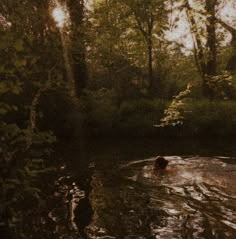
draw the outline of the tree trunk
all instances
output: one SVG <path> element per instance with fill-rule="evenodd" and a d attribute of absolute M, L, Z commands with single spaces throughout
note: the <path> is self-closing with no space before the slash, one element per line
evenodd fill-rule
<path fill-rule="evenodd" d="M 233 72 L 236 71 L 236 29 L 232 27 L 220 19 L 218 18 L 216 18 L 216 21 L 220 24 L 228 31 L 230 32 L 232 36 L 231 43 L 232 50 L 232 54 L 226 66 L 226 70 L 229 71 Z"/>
<path fill-rule="evenodd" d="M 148 51 L 148 73 L 149 87 L 149 91 L 152 95 L 154 89 L 153 88 L 154 84 L 153 86 L 153 46 L 151 36 L 149 36 L 148 39 L 147 43 Z"/>
<path fill-rule="evenodd" d="M 206 0 L 206 11 L 208 16 L 207 19 L 206 30 L 207 28 L 207 42 L 206 44 L 208 52 L 206 67 L 206 74 L 209 76 L 213 76 L 217 74 L 217 57 L 216 30 L 216 26 L 215 13 L 216 15 L 215 9 L 217 1 L 218 0 Z"/>
<path fill-rule="evenodd" d="M 207 56 L 204 51 L 204 46 L 201 39 L 200 35 L 198 33 L 197 24 L 190 10 L 192 10 L 188 1 L 186 3 L 187 13 L 190 24 L 191 24 L 192 32 L 195 42 L 194 47 L 196 64 L 200 72 L 202 79 L 202 91 L 204 96 L 208 98 L 213 98 L 213 93 L 209 85 L 209 81 L 210 77 L 217 74 L 217 55 L 216 32 L 215 8 L 218 0 L 206 0 L 205 11 L 206 9 L 207 15 L 206 27 L 207 35 L 207 41 L 206 45 L 207 51 Z"/>
<path fill-rule="evenodd" d="M 207 19 L 206 26 L 207 36 L 207 40 L 206 44 L 207 52 L 205 73 L 203 85 L 203 93 L 205 97 L 212 99 L 214 96 L 214 94 L 208 83 L 211 77 L 216 75 L 217 73 L 217 49 L 216 28 L 216 16 L 215 18 L 216 12 L 216 8 L 217 0 L 206 0 L 205 11 L 206 9 Z"/>
<path fill-rule="evenodd" d="M 187 1 L 186 5 L 187 9 L 187 14 L 191 27 L 192 34 L 194 39 L 194 44 L 195 58 L 196 64 L 198 68 L 200 75 L 204 78 L 206 67 L 204 55 L 204 50 L 202 42 L 199 34 L 197 30 L 197 24 L 191 12 L 191 8 L 188 1 Z"/>
<path fill-rule="evenodd" d="M 88 80 L 88 76 L 86 60 L 86 49 L 85 42 L 84 29 L 82 29 L 84 26 L 84 19 L 85 15 L 84 8 L 85 8 L 83 0 L 67 0 L 67 2 L 70 14 L 72 24 L 71 41 L 72 42 L 71 47 L 71 52 L 73 63 L 73 69 L 75 81 L 77 95 L 80 96 L 85 88 L 86 88 Z"/>

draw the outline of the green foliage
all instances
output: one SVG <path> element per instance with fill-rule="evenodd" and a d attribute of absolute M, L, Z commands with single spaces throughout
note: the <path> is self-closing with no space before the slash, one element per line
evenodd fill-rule
<path fill-rule="evenodd" d="M 234 101 L 214 100 L 216 101 L 202 100 L 192 101 L 188 105 L 185 115 L 185 124 L 184 128 L 190 132 L 194 135 L 213 136 L 236 136 L 236 102 Z"/>
<path fill-rule="evenodd" d="M 207 82 L 210 88 L 213 92 L 215 97 L 218 98 L 224 99 L 225 100 L 229 99 L 230 96 L 233 89 L 233 76 L 228 72 L 223 72 L 222 74 L 215 76 L 208 77 L 208 81 Z"/>
<path fill-rule="evenodd" d="M 62 62 L 58 61 L 57 57 L 60 50 L 55 49 L 54 54 L 51 54 L 52 46 L 58 46 L 58 37 L 49 29 L 50 21 L 46 23 L 43 18 L 48 15 L 48 7 L 45 1 L 25 1 L 24 4 L 14 1 L 2 1 L 0 8 L 0 16 L 4 13 L 10 23 L 2 28 L 0 23 L 0 134 L 0 185 L 1 189 L 0 196 L 0 211 L 1 213 L 0 222 L 10 233 L 12 238 L 30 238 L 32 235 L 26 235 L 24 221 L 32 208 L 37 211 L 43 195 L 38 184 L 38 180 L 42 175 L 53 169 L 47 168 L 45 161 L 52 152 L 52 144 L 56 140 L 54 135 L 50 132 L 41 131 L 37 126 L 38 107 L 36 107 L 42 91 L 52 88 L 61 87 L 63 80 L 61 76 L 63 71 Z M 31 144 L 27 145 L 29 134 L 29 130 L 32 137 Z M 33 108 L 34 114 L 31 118 L 30 110 Z M 38 11 L 41 11 L 42 15 L 37 15 Z M 53 56 L 48 58 L 49 53 Z"/>
<path fill-rule="evenodd" d="M 157 118 L 160 119 L 162 115 L 167 104 L 165 101 L 156 99 L 155 100 L 139 99 L 141 100 L 136 100 L 124 102 L 121 106 L 119 112 L 119 117 L 118 127 L 123 134 L 138 135 L 145 135 L 143 136 L 151 135 L 149 136 L 156 134 L 156 130 L 153 126 L 155 123 Z"/>
<path fill-rule="evenodd" d="M 164 115 L 165 115 L 164 118 L 161 119 L 161 124 L 155 126 L 162 127 L 169 126 L 173 126 L 182 125 L 184 121 L 184 112 L 186 109 L 188 98 L 191 92 L 192 85 L 190 84 L 189 83 L 186 89 L 187 90 L 181 91 L 176 97 L 175 95 L 174 99 L 168 108 L 165 110 Z"/>
<path fill-rule="evenodd" d="M 87 121 L 90 122 L 90 127 L 109 129 L 113 130 L 112 129 L 116 119 L 117 119 L 117 115 L 118 109 L 115 103 L 115 95 L 114 91 L 103 88 L 95 92 L 87 91 Z"/>
<path fill-rule="evenodd" d="M 32 204 L 32 199 L 36 204 L 33 206 L 37 207 L 42 199 L 42 194 L 37 185 L 38 177 L 42 174 L 48 172 L 50 168 L 46 168 L 43 157 L 47 157 L 51 150 L 45 146 L 54 142 L 55 142 L 55 138 L 51 133 L 45 132 L 34 132 L 33 143 L 30 149 L 26 149 L 27 137 L 27 130 L 19 128 L 18 124 L 10 124 L 1 120 L 0 127 L 0 156 L 1 160 L 0 165 L 0 188 L 1 186 L 0 201 L 1 205 L 0 209 L 2 216 L 0 219 L 1 223 L 11 231 L 18 233 L 23 229 L 23 222 L 28 212 L 31 209 L 28 204 L 26 208 L 21 205 L 24 203 L 28 203 Z M 5 108 L 5 112 L 6 116 L 11 109 L 10 106 L 9 108 Z"/>
<path fill-rule="evenodd" d="M 18 80 L 19 81 L 16 80 L 12 81 L 1 81 L 0 84 L 0 95 L 8 93 L 8 92 L 18 95 L 22 92 L 22 83 Z"/>
<path fill-rule="evenodd" d="M 130 91 L 126 88 L 137 90 L 137 85 L 142 89 L 138 89 L 140 94 L 146 91 L 149 83 L 147 77 L 148 73 L 147 69 L 148 53 L 147 49 L 151 39 L 153 51 L 158 55 L 159 51 L 158 47 L 161 43 L 163 37 L 163 33 L 166 28 L 167 20 L 167 12 L 164 6 L 164 1 L 160 0 L 142 1 L 137 0 L 127 1 L 115 1 L 103 1 L 95 2 L 93 6 L 93 11 L 88 15 L 92 25 L 89 44 L 90 48 L 88 52 L 88 63 L 92 80 L 95 81 L 99 78 L 101 78 L 102 87 L 110 87 L 115 88 L 117 92 L 122 91 Z M 153 66 L 158 60 L 153 59 Z M 107 86 L 102 82 L 108 82 Z M 132 83 L 136 81 L 136 86 Z M 155 87 L 160 88 L 159 84 Z"/>
<path fill-rule="evenodd" d="M 212 101 L 201 99 L 190 98 L 190 96 L 192 89 L 189 85 L 189 88 L 183 91 L 170 102 L 163 100 L 155 99 L 153 100 L 143 99 L 124 101 L 118 108 L 115 101 L 108 97 L 98 100 L 96 92 L 94 93 L 96 100 L 94 98 L 89 104 L 85 104 L 83 110 L 88 133 L 92 136 L 124 136 L 128 137 L 135 136 L 144 136 L 149 137 L 153 135 L 164 137 L 170 137 L 182 136 L 186 137 L 215 136 L 236 136 L 236 102 L 228 100 L 220 100 Z M 92 91 L 88 99 L 92 99 Z M 157 121 L 162 123 L 156 125 Z"/>
<path fill-rule="evenodd" d="M 84 110 L 83 111 L 85 115 L 85 121 L 88 128 L 86 129 L 93 135 L 144 135 L 148 132 L 152 134 L 155 130 L 152 125 L 156 122 L 156 118 L 159 117 L 160 118 L 164 111 L 165 105 L 166 107 L 166 102 L 157 99 L 157 100 L 140 99 L 123 101 L 122 103 L 118 105 L 116 96 L 114 91 L 103 89 L 97 92 L 88 92 Z"/>

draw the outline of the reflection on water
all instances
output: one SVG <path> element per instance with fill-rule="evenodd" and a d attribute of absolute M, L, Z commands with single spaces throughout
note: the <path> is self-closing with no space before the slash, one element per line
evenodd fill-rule
<path fill-rule="evenodd" d="M 174 157 L 169 157 L 170 161 L 167 172 L 160 174 L 153 172 L 153 159 L 134 161 L 130 163 L 124 162 L 119 162 L 115 165 L 110 164 L 110 166 L 97 168 L 92 177 L 92 190 L 90 195 L 90 199 L 94 212 L 92 224 L 87 229 L 88 238 L 122 238 L 126 239 L 135 238 L 158 238 L 162 239 L 179 238 L 232 238 L 236 238 L 236 166 L 234 159 L 220 157 L 216 158 L 204 157 L 191 157 L 186 158 Z"/>
<path fill-rule="evenodd" d="M 234 144 L 211 141 L 212 145 L 201 141 L 196 144 L 190 141 L 155 141 L 150 139 L 147 143 L 143 140 L 118 142 L 108 141 L 83 144 L 80 148 L 78 142 L 63 146 L 60 155 L 63 164 L 62 171 L 55 182 L 47 216 L 53 225 L 46 229 L 50 239 L 71 239 L 75 238 L 102 239 L 108 238 L 123 239 L 173 239 L 177 238 L 188 239 L 194 238 L 215 239 L 236 239 L 236 187 L 235 183 L 236 177 L 236 159 L 231 157 L 208 157 L 214 155 L 220 155 L 229 156 L 236 155 L 236 148 Z M 165 173 L 154 173 L 153 168 L 153 155 L 173 155 L 204 155 L 204 157 L 194 156 L 183 157 L 173 156 L 167 157 L 170 162 Z M 47 238 L 39 235 L 39 238 Z"/>

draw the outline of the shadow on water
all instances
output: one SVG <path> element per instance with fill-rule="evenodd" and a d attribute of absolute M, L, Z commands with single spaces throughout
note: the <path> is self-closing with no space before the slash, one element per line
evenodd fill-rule
<path fill-rule="evenodd" d="M 60 161 L 60 171 L 54 183 L 55 185 L 51 201 L 51 207 L 48 216 L 54 224 L 53 234 L 52 238 L 64 238 L 68 239 L 77 238 L 81 238 L 85 239 L 88 238 L 85 232 L 85 228 L 91 223 L 93 212 L 90 201 L 89 196 L 92 189 L 91 185 L 92 175 L 95 168 L 88 158 L 88 153 L 84 146 L 84 141 L 77 141 L 79 142 L 60 145 L 61 149 L 57 150 Z"/>
<path fill-rule="evenodd" d="M 236 148 L 232 142 L 208 141 L 176 141 L 171 139 L 167 141 L 141 140 L 119 140 L 91 141 L 84 144 L 73 142 L 63 146 L 63 150 L 59 150 L 63 169 L 55 184 L 54 201 L 57 197 L 57 206 L 52 207 L 48 215 L 55 224 L 54 231 L 55 238 L 115 238 L 119 239 L 144 238 L 195 238 L 230 238 L 236 238 L 236 187 L 234 183 L 236 179 Z M 153 169 L 153 159 L 154 155 L 182 155 L 182 157 L 169 156 L 169 168 L 165 174 L 154 174 Z"/>

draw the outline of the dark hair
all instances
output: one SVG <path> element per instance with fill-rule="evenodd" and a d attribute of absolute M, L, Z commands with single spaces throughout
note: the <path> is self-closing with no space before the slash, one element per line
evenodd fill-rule
<path fill-rule="evenodd" d="M 165 169 L 167 166 L 169 162 L 168 163 L 168 159 L 167 161 L 164 157 L 160 156 L 157 156 L 159 157 L 156 157 L 154 167 L 155 165 L 155 169 Z"/>

